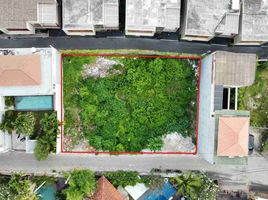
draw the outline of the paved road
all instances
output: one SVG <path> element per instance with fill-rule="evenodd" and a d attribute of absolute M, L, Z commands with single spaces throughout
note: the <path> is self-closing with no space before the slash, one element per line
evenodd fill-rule
<path fill-rule="evenodd" d="M 88 168 L 97 171 L 102 171 L 117 170 L 121 169 L 126 170 L 135 170 L 144 173 L 148 173 L 152 168 L 167 169 L 192 170 L 203 170 L 211 173 L 222 182 L 237 185 L 237 184 L 244 185 L 251 183 L 266 185 L 268 186 L 268 162 L 263 157 L 259 156 L 249 157 L 249 162 L 247 166 L 219 165 L 212 165 L 194 155 L 122 155 L 118 156 L 100 155 L 97 156 L 93 155 L 70 154 L 52 155 L 45 161 L 36 161 L 34 155 L 15 152 L 10 152 L 8 153 L 0 154 L 0 172 L 4 172 L 7 173 L 11 171 L 16 172 L 22 171 L 28 173 L 52 173 L 55 169 L 57 172 L 70 170 L 74 168 Z"/>
<path fill-rule="evenodd" d="M 187 53 L 196 54 L 202 54 L 211 51 L 221 50 L 234 52 L 255 53 L 262 59 L 268 59 L 268 46 L 264 46 L 260 47 L 256 46 L 232 46 L 216 45 L 205 43 L 192 42 L 168 40 L 162 40 L 142 38 L 127 38 L 123 37 L 113 38 L 104 38 L 82 37 L 51 37 L 47 38 L 31 38 L 9 39 L 0 39 L 0 48 L 7 48 L 30 47 L 47 47 L 51 45 L 59 49 L 134 49 L 153 50 L 173 52 Z"/>

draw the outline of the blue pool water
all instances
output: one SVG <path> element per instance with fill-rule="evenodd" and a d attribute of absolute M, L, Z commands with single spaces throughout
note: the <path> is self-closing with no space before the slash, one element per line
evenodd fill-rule
<path fill-rule="evenodd" d="M 54 185 L 49 185 L 51 186 L 45 186 L 39 189 L 37 193 L 37 195 L 39 199 L 40 200 L 55 200 L 55 198 L 56 190 Z"/>
<path fill-rule="evenodd" d="M 15 106 L 16 110 L 30 111 L 41 110 L 52 110 L 53 108 L 53 96 L 23 96 L 21 97 L 15 97 Z"/>
<path fill-rule="evenodd" d="M 169 182 L 165 182 L 162 187 L 145 193 L 143 197 L 140 199 L 145 200 L 167 200 L 174 195 L 175 195 L 176 191 L 176 190 Z"/>

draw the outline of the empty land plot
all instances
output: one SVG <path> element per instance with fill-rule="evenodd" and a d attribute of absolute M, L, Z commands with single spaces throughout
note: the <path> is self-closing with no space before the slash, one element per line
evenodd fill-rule
<path fill-rule="evenodd" d="M 120 56 L 71 56 L 65 55 L 63 58 L 63 97 L 64 119 L 63 149 L 67 151 L 114 152 L 169 151 L 187 151 L 194 152 L 196 118 L 198 89 L 197 70 L 197 64 L 196 60 L 168 58 L 152 58 Z"/>

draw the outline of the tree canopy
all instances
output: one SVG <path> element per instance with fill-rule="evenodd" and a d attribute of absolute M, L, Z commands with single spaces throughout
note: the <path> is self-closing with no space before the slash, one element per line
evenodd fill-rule
<path fill-rule="evenodd" d="M 75 170 L 70 173 L 71 174 L 65 174 L 66 178 L 70 175 L 69 183 L 68 181 L 69 187 L 63 191 L 66 194 L 67 200 L 82 200 L 84 196 L 85 197 L 90 197 L 94 191 L 96 186 L 96 181 L 94 173 L 90 170 Z"/>

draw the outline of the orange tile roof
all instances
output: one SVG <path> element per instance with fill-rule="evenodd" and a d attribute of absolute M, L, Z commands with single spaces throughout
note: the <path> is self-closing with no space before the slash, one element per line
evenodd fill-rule
<path fill-rule="evenodd" d="M 39 85 L 41 82 L 41 66 L 40 55 L 1 55 L 0 58 L 0 86 L 20 86 L 35 85 Z"/>
<path fill-rule="evenodd" d="M 219 117 L 218 136 L 218 142 L 217 155 L 220 156 L 246 156 L 248 155 L 248 151 L 249 129 L 249 118 L 247 117 Z"/>
<path fill-rule="evenodd" d="M 103 176 L 98 180 L 97 185 L 97 187 L 95 192 L 91 198 L 88 200 L 124 200 L 123 196 L 119 193 L 113 185 Z"/>

